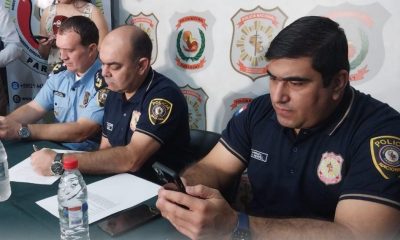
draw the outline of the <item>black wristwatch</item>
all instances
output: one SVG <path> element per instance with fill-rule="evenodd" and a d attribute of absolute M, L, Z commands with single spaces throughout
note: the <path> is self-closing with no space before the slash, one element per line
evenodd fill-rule
<path fill-rule="evenodd" d="M 22 139 L 26 139 L 30 138 L 31 134 L 31 133 L 27 125 L 28 124 L 22 124 L 20 129 L 18 131 L 18 136 Z"/>
<path fill-rule="evenodd" d="M 238 223 L 236 227 L 233 232 L 231 239 L 234 240 L 251 240 L 251 235 L 249 223 L 249 219 L 248 215 L 242 212 L 240 212 L 238 218 Z"/>
<path fill-rule="evenodd" d="M 63 153 L 57 153 L 53 162 L 51 166 L 51 170 L 52 174 L 56 176 L 58 175 L 62 175 L 64 171 L 63 162 Z"/>

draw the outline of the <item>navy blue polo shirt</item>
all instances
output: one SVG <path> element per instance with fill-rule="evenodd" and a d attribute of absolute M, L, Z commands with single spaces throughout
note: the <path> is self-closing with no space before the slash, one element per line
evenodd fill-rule
<path fill-rule="evenodd" d="M 149 159 L 141 169 L 134 174 L 156 182 L 154 170 L 150 167 L 155 161 L 159 161 L 179 172 L 185 164 L 185 160 L 182 156 L 190 139 L 189 129 L 188 110 L 186 101 L 178 86 L 173 81 L 151 69 L 146 79 L 134 95 L 129 99 L 125 101 L 124 94 L 110 91 L 108 94 L 105 105 L 103 125 L 102 130 L 103 136 L 107 138 L 112 146 L 125 146 L 130 142 L 132 135 L 135 131 L 143 133 L 153 138 L 161 144 L 161 148 Z"/>
<path fill-rule="evenodd" d="M 359 199 L 381 203 L 400 209 L 400 114 L 386 104 L 381 103 L 370 96 L 350 88 L 346 92 L 343 100 L 336 110 L 326 121 L 311 129 L 302 129 L 296 137 L 292 129 L 284 128 L 278 123 L 276 115 L 272 106 L 269 94 L 258 97 L 242 112 L 232 119 L 222 134 L 221 143 L 247 166 L 249 179 L 253 193 L 253 197 L 250 208 L 250 214 L 267 217 L 301 217 L 318 218 L 333 220 L 337 203 L 342 199 Z"/>

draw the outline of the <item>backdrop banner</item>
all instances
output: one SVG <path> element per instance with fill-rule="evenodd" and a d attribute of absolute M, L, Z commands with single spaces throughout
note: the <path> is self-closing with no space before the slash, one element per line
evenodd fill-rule
<path fill-rule="evenodd" d="M 38 41 L 32 36 L 39 34 L 41 13 L 43 9 L 39 8 L 38 4 L 38 0 L 0 0 L 0 3 L 4 5 L 5 8 L 9 10 L 11 16 L 14 20 L 21 42 L 23 50 L 23 54 L 18 60 L 13 62 L 7 66 L 8 89 L 9 95 L 9 108 L 10 112 L 22 105 L 30 101 L 34 98 L 45 82 L 50 71 L 47 65 L 47 61 L 41 58 L 37 50 L 38 48 Z M 111 29 L 111 13 L 110 0 L 92 0 L 92 3 L 101 9 L 104 13 L 110 29 Z"/>
<path fill-rule="evenodd" d="M 117 25 L 125 23 L 139 26 L 150 35 L 154 45 L 152 62 L 154 69 L 168 76 L 180 86 L 188 102 L 191 124 L 191 128 L 204 129 L 220 133 L 234 114 L 244 108 L 255 97 L 269 92 L 269 79 L 267 75 L 267 61 L 265 54 L 273 38 L 284 28 L 300 17 L 314 15 L 329 17 L 339 23 L 346 33 L 349 47 L 350 75 L 350 84 L 357 89 L 387 103 L 398 111 L 400 110 L 400 100 L 399 96 L 400 84 L 399 80 L 400 70 L 397 66 L 400 60 L 399 34 L 400 24 L 400 2 L 395 0 L 304 0 L 300 1 L 264 0 L 205 0 L 199 1 L 177 0 L 121 0 L 112 2 L 119 11 L 115 20 Z"/>

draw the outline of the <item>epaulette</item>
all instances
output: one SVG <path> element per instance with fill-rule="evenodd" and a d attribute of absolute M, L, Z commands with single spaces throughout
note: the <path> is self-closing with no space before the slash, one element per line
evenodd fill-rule
<path fill-rule="evenodd" d="M 56 63 L 53 68 L 52 70 L 52 74 L 56 74 L 61 72 L 67 70 L 67 67 L 62 63 L 64 62 L 58 62 L 60 63 Z"/>
<path fill-rule="evenodd" d="M 94 86 L 97 92 L 99 90 L 107 87 L 107 83 L 106 83 L 104 78 L 101 73 L 101 71 L 103 70 L 99 69 L 94 76 Z"/>
<path fill-rule="evenodd" d="M 98 90 L 97 97 L 97 102 L 100 107 L 104 107 L 108 92 L 109 92 L 109 89 L 107 87 L 107 83 L 106 83 L 104 78 L 101 73 L 101 71 L 103 70 L 99 69 L 94 76 L 94 87 L 97 92 Z"/>

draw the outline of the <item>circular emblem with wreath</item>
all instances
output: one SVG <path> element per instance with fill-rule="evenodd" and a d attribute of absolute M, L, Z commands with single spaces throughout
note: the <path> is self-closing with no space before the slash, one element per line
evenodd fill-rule
<path fill-rule="evenodd" d="M 186 62 L 187 62 L 190 60 L 194 62 L 198 61 L 200 59 L 204 52 L 205 48 L 205 36 L 202 30 L 200 29 L 199 28 L 199 32 L 201 40 L 201 45 L 199 50 L 196 55 L 192 57 L 185 55 L 181 47 L 181 44 L 180 44 L 184 30 L 183 28 L 178 34 L 177 39 L 176 45 L 178 54 L 181 59 Z"/>

